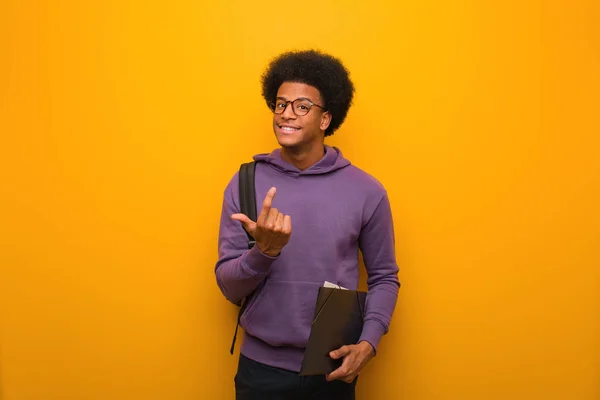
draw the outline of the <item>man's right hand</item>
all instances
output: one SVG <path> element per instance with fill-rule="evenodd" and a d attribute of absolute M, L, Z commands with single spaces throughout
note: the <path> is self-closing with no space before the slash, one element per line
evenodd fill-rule
<path fill-rule="evenodd" d="M 284 246 L 288 243 L 291 233 L 292 228 L 290 216 L 282 214 L 275 208 L 271 208 L 272 202 L 276 192 L 276 188 L 272 187 L 268 192 L 263 202 L 261 211 L 256 222 L 253 221 L 244 214 L 240 213 L 234 214 L 230 218 L 241 222 L 248 233 L 254 238 L 259 249 L 262 253 L 272 257 L 278 256 Z"/>

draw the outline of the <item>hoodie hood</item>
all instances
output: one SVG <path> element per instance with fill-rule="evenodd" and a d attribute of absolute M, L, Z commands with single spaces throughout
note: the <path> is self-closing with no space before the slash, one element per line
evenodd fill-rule
<path fill-rule="evenodd" d="M 269 154 L 259 154 L 254 156 L 253 159 L 258 162 L 265 162 L 281 172 L 294 175 L 317 175 L 324 174 L 344 168 L 350 165 L 350 161 L 344 158 L 341 151 L 336 147 L 329 146 L 325 145 L 325 154 L 323 158 L 313 165 L 303 171 L 300 170 L 291 164 L 283 160 L 281 153 L 281 148 L 276 149 Z"/>

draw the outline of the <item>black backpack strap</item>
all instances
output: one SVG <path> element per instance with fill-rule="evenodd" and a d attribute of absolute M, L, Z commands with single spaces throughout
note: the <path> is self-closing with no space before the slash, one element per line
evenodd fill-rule
<path fill-rule="evenodd" d="M 248 162 L 250 163 L 245 163 L 240 166 L 239 177 L 239 192 L 240 212 L 248 216 L 251 220 L 256 222 L 257 214 L 255 188 L 255 172 L 256 162 Z M 253 247 L 255 243 L 254 238 L 246 231 L 249 242 L 249 248 Z"/>
<path fill-rule="evenodd" d="M 241 165 L 239 173 L 239 190 L 240 212 L 248 216 L 251 220 L 256 222 L 257 214 L 255 188 L 255 172 L 256 162 L 249 162 Z M 230 351 L 233 356 L 239 326 L 241 321 L 241 318 L 248 304 L 252 293 L 243 300 L 238 315 L 237 322 Z M 250 249 L 256 244 L 254 239 L 246 230 L 246 234 L 248 238 L 248 248 Z"/>

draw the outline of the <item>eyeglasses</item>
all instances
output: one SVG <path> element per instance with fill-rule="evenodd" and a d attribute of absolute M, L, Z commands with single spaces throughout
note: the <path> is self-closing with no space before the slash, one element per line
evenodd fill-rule
<path fill-rule="evenodd" d="M 290 102 L 291 103 L 294 114 L 298 116 L 303 116 L 307 114 L 311 109 L 314 106 L 318 107 L 324 110 L 326 109 L 324 107 L 314 103 L 306 98 L 300 98 L 290 101 L 278 98 L 275 102 L 270 102 L 269 107 L 273 113 L 278 114 L 282 114 L 285 110 Z"/>

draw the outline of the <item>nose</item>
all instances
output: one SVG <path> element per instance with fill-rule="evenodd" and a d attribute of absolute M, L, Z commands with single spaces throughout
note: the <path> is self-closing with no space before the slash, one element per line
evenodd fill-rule
<path fill-rule="evenodd" d="M 289 103 L 287 103 L 283 113 L 281 113 L 282 118 L 287 119 L 296 119 L 296 116 L 294 112 L 293 111 L 293 106 L 291 102 Z"/>

